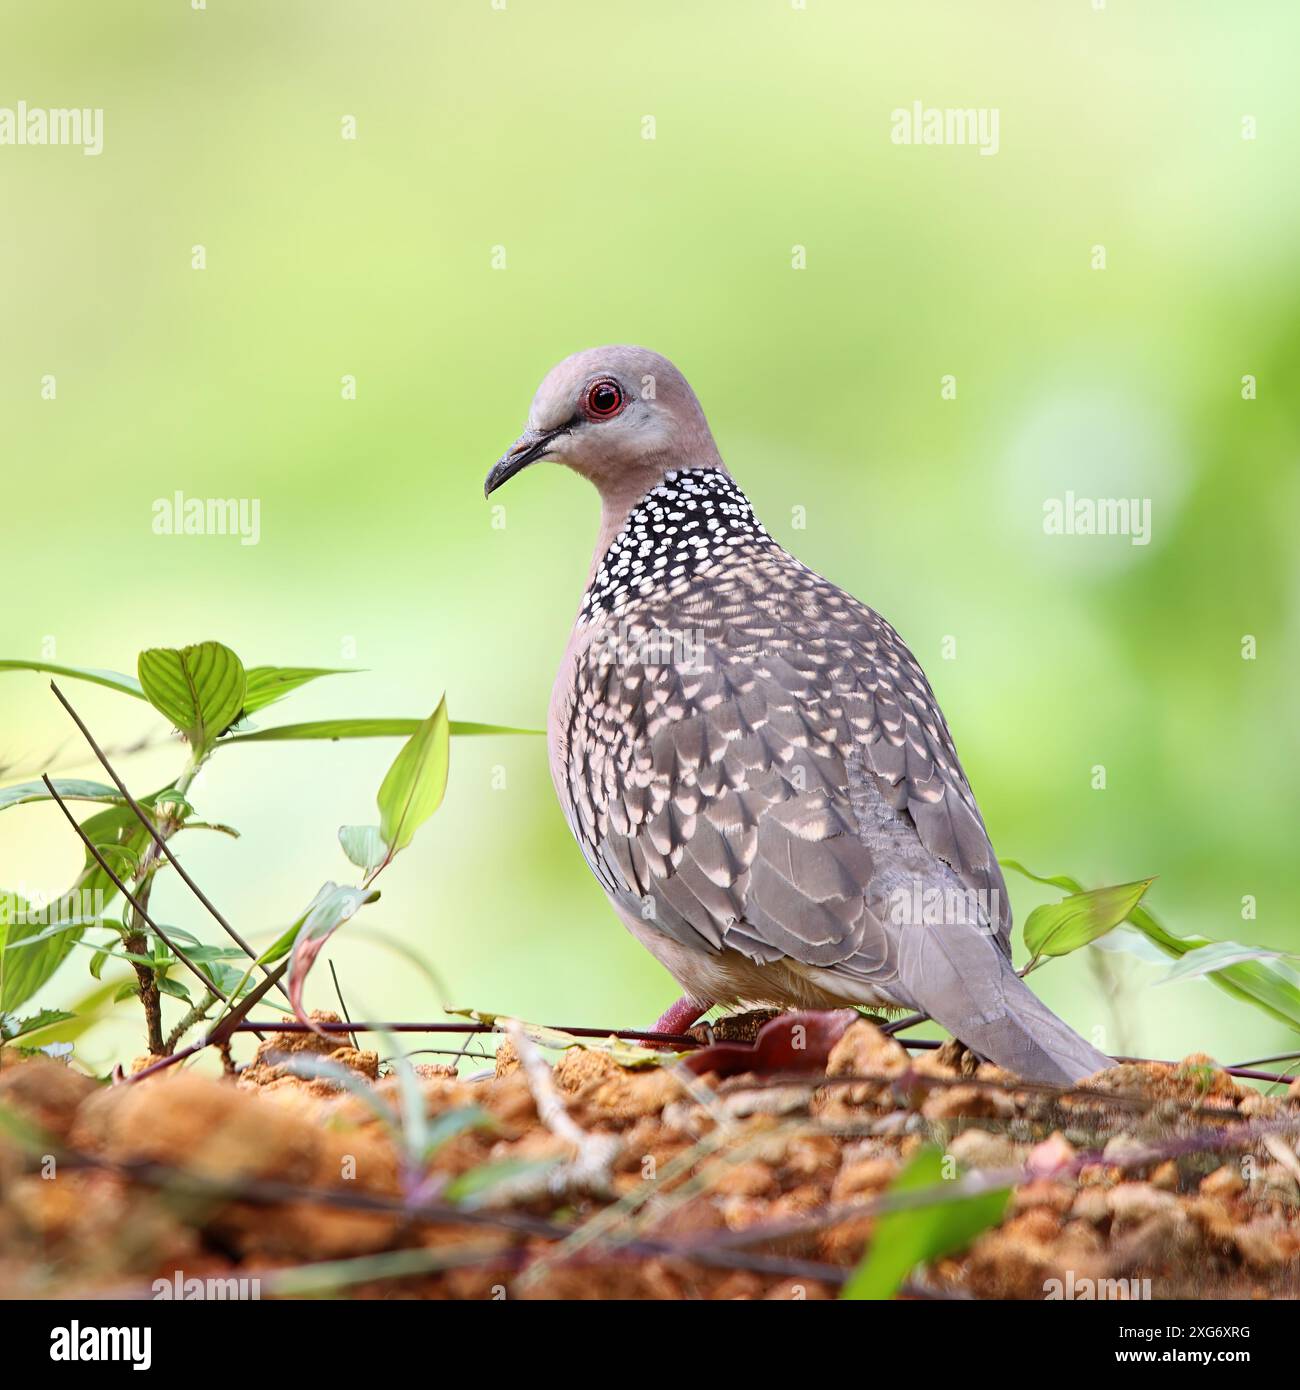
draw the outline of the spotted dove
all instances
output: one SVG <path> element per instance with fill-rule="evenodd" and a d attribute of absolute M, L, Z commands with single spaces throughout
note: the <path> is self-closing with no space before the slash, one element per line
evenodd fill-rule
<path fill-rule="evenodd" d="M 569 827 L 619 916 L 687 992 L 657 1026 L 675 1032 L 715 1004 L 773 1004 L 792 1007 L 891 1006 L 928 1013 L 977 1054 L 1031 1080 L 1069 1085 L 1111 1063 L 1040 1002 L 1011 966 L 1009 904 L 1002 875 L 942 713 L 921 667 L 887 620 L 795 559 L 766 531 L 722 462 L 700 404 L 672 363 L 645 349 L 616 345 L 575 354 L 555 366 L 536 391 L 526 431 L 489 473 L 486 494 L 542 458 L 564 463 L 598 487 L 603 514 L 589 581 L 552 695 L 547 730 L 553 778 Z"/>

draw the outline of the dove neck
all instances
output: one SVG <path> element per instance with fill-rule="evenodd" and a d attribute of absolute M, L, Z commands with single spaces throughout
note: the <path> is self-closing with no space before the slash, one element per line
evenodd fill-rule
<path fill-rule="evenodd" d="M 725 470 L 715 465 L 667 471 L 631 504 L 606 513 L 579 615 L 579 623 L 626 611 L 629 605 L 732 559 L 739 547 L 774 545 L 774 541 L 754 515 L 748 499 Z"/>
<path fill-rule="evenodd" d="M 601 490 L 601 520 L 588 575 L 588 585 L 594 579 L 603 561 L 633 515 L 644 507 L 649 497 L 670 478 L 684 476 L 712 483 L 715 478 L 739 494 L 739 489 L 719 462 L 666 471 L 660 466 L 649 472 L 630 471 L 618 479 L 604 485 Z"/>

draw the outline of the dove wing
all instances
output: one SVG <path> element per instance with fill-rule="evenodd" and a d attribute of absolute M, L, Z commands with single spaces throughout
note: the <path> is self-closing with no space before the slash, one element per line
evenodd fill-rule
<path fill-rule="evenodd" d="M 612 897 L 683 944 L 715 953 L 728 946 L 763 964 L 782 958 L 874 981 L 891 978 L 894 970 L 894 936 L 887 927 L 891 894 L 954 884 L 983 896 L 1002 952 L 1009 954 L 1010 911 L 1002 876 L 942 714 L 919 664 L 884 619 L 771 543 L 739 551 L 737 560 L 621 615 L 616 641 L 593 641 L 576 657 L 556 776 L 570 823 L 591 866 Z"/>

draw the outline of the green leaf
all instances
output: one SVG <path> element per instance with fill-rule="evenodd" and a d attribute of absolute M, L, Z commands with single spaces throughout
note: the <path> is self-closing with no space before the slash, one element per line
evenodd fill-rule
<path fill-rule="evenodd" d="M 95 898 L 83 896 L 83 891 L 74 891 L 38 910 L 18 894 L 0 892 L 0 1010 L 11 1012 L 32 995 L 52 976 L 86 928 L 97 923 L 94 914 Z M 92 910 L 84 915 L 80 909 L 89 905 Z"/>
<path fill-rule="evenodd" d="M 0 1039 L 11 1041 L 72 1019 L 76 1016 L 68 1011 L 52 1009 L 44 1009 L 33 1015 L 20 1019 L 8 1014 L 0 1015 Z"/>
<path fill-rule="evenodd" d="M 1206 977 L 1226 993 L 1257 1008 L 1293 1029 L 1300 1030 L 1300 978 L 1281 961 L 1244 960 L 1209 971 Z M 1145 906 L 1139 905 L 1129 914 L 1128 922 L 1164 953 L 1176 959 L 1216 943 L 1202 936 L 1183 937 L 1166 929 Z M 1013 860 L 1002 860 L 1003 865 L 1037 881 L 1066 887 L 1078 892 L 1084 891 L 1078 881 L 1070 877 L 1043 878 L 1034 874 Z"/>
<path fill-rule="evenodd" d="M 0 661 L 0 670 L 22 670 L 46 673 L 90 682 L 141 699 L 145 698 L 141 685 L 133 676 L 114 671 L 79 667 L 73 667 L 47 662 L 6 659 Z"/>
<path fill-rule="evenodd" d="M 221 643 L 210 641 L 178 650 L 166 648 L 149 649 L 140 654 L 138 668 L 141 685 L 151 704 L 181 731 L 197 757 L 204 756 L 236 718 L 245 701 L 246 673 L 237 655 Z"/>
<path fill-rule="evenodd" d="M 1011 869 L 1029 879 L 1044 885 L 1058 887 L 1069 893 L 1080 893 L 1085 891 L 1078 880 L 1066 875 L 1042 876 L 1036 874 L 1014 859 L 1000 859 L 999 863 L 1002 867 Z"/>
<path fill-rule="evenodd" d="M 92 816 L 81 824 L 81 828 L 121 878 L 132 878 L 131 868 L 151 838 L 129 805 L 113 806 Z M 74 888 L 104 894 L 105 904 L 117 894 L 116 886 L 87 849 L 83 872 Z M 136 800 L 146 812 L 155 810 L 155 803 L 174 795 L 169 787 Z"/>
<path fill-rule="evenodd" d="M 325 668 L 258 666 L 247 669 L 243 711 L 248 716 L 276 702 L 303 685 L 324 676 L 353 673 L 358 668 Z"/>
<path fill-rule="evenodd" d="M 909 1274 L 919 1265 L 965 1249 L 980 1234 L 1002 1220 L 1012 1195 L 1009 1188 L 957 1197 L 953 1180 L 943 1181 L 944 1156 L 936 1146 L 921 1149 L 887 1191 L 887 1198 L 932 1195 L 933 1201 L 882 1213 L 875 1222 L 870 1248 L 842 1292 L 841 1298 L 852 1300 L 885 1300 L 893 1298 Z"/>
<path fill-rule="evenodd" d="M 438 1150 L 455 1137 L 472 1129 L 488 1129 L 496 1127 L 497 1122 L 491 1113 L 476 1105 L 442 1112 L 426 1125 L 422 1158 L 426 1163 Z"/>
<path fill-rule="evenodd" d="M 260 729 L 253 732 L 239 734 L 225 741 L 229 744 L 271 741 L 325 740 L 378 737 L 408 737 L 418 732 L 422 726 L 422 721 L 408 718 L 356 718 L 315 721 Z M 457 721 L 449 721 L 450 736 L 519 735 L 544 736 L 544 730 Z"/>
<path fill-rule="evenodd" d="M 0 1009 L 12 1010 L 42 987 L 57 971 L 85 930 L 117 895 L 117 887 L 87 850 L 82 871 L 68 893 L 44 911 L 49 925 L 37 935 L 28 925 L 22 929 L 24 950 L 0 952 Z M 121 878 L 130 879 L 150 837 L 129 806 L 117 803 L 92 815 L 80 827 Z M 138 799 L 145 811 L 151 810 L 158 799 L 175 796 L 168 787 Z M 4 946 L 6 933 L 5 896 L 0 893 L 0 946 Z M 29 906 L 10 894 L 9 902 L 20 903 L 25 914 L 32 915 Z"/>
<path fill-rule="evenodd" d="M 379 1036 L 392 1061 L 398 1084 L 401 1122 L 401 1137 L 407 1153 L 407 1160 L 412 1170 L 423 1172 L 427 1155 L 430 1151 L 426 1100 L 423 1088 L 411 1062 L 399 1049 L 395 1039 L 385 1031 L 380 1031 Z"/>
<path fill-rule="evenodd" d="M 283 932 L 262 955 L 258 957 L 258 964 L 263 965 L 275 964 L 291 951 L 306 914 L 304 913 L 294 924 Z"/>
<path fill-rule="evenodd" d="M 1150 878 L 1132 883 L 1075 893 L 1057 903 L 1041 905 L 1033 910 L 1025 922 L 1023 930 L 1025 945 L 1031 956 L 1031 964 L 1044 956 L 1061 956 L 1076 950 L 1108 932 L 1128 918 L 1154 880 Z"/>
<path fill-rule="evenodd" d="M 1189 951 L 1155 983 L 1159 985 L 1199 977 L 1235 964 L 1248 961 L 1275 961 L 1287 958 L 1290 953 L 1259 947 L 1248 946 L 1234 941 L 1219 941 Z"/>
<path fill-rule="evenodd" d="M 358 718 L 315 721 L 260 729 L 253 732 L 237 734 L 228 741 L 235 744 L 259 741 L 333 740 L 349 738 L 408 736 L 418 729 L 420 721 L 411 719 L 377 719 Z"/>
<path fill-rule="evenodd" d="M 179 821 L 187 821 L 194 813 L 194 806 L 173 785 L 161 790 L 153 795 L 152 803 L 158 815 Z"/>
<path fill-rule="evenodd" d="M 291 1004 L 298 1018 L 306 1022 L 301 1001 L 306 977 L 325 943 L 337 928 L 348 920 L 364 905 L 379 899 L 378 891 L 340 885 L 331 881 L 323 885 L 304 914 L 294 939 L 287 986 Z"/>
<path fill-rule="evenodd" d="M 7 954 L 26 950 L 38 944 L 66 934 L 73 928 L 97 925 L 94 919 L 76 916 L 66 917 L 58 914 L 53 921 L 28 935 L 19 936 L 12 940 L 6 940 L 2 950 Z M 35 924 L 31 921 L 18 924 L 30 931 Z"/>
<path fill-rule="evenodd" d="M 388 848 L 388 859 L 409 845 L 418 827 L 434 813 L 443 798 L 447 780 L 449 760 L 449 728 L 444 697 L 433 713 L 403 747 L 382 782 L 377 797 L 381 817 L 380 833 Z"/>
<path fill-rule="evenodd" d="M 545 1173 L 555 1168 L 561 1162 L 557 1157 L 536 1160 L 518 1159 L 505 1159 L 482 1164 L 459 1175 L 448 1184 L 443 1194 L 448 1200 L 469 1208 L 476 1208 L 486 1204 L 497 1188 L 506 1183 L 512 1183 L 522 1178 Z"/>
<path fill-rule="evenodd" d="M 351 862 L 366 871 L 374 870 L 383 862 L 387 849 L 378 826 L 370 825 L 351 825 L 339 827 L 338 836 L 343 849 Z"/>
<path fill-rule="evenodd" d="M 1168 958 L 1167 954 L 1136 929 L 1127 925 L 1122 925 L 1113 931 L 1091 943 L 1094 949 L 1112 953 L 1124 953 L 1149 963 L 1162 963 Z"/>
<path fill-rule="evenodd" d="M 96 951 L 91 960 L 89 968 L 90 973 L 94 979 L 101 980 L 103 967 L 109 957 L 110 952 L 106 949 L 101 949 Z"/>
<path fill-rule="evenodd" d="M 216 962 L 224 962 L 246 959 L 244 952 L 236 947 L 226 947 L 201 944 L 194 946 L 185 945 L 185 954 L 195 965 L 206 965 Z M 180 938 L 175 928 L 169 926 L 164 929 L 174 942 Z"/>
<path fill-rule="evenodd" d="M 187 830 L 216 832 L 238 840 L 242 836 L 238 830 L 231 826 L 221 823 L 201 821 L 187 821 L 185 826 Z"/>
<path fill-rule="evenodd" d="M 189 989 L 181 982 L 160 974 L 156 978 L 157 985 L 161 993 L 184 1000 L 188 1005 L 193 1003 Z"/>
<path fill-rule="evenodd" d="M 1211 972 L 1206 977 L 1230 994 L 1253 1005 L 1295 1030 L 1300 1031 L 1300 977 L 1282 962 L 1243 961 Z"/>
<path fill-rule="evenodd" d="M 112 997 L 119 987 L 119 981 L 113 980 L 96 986 L 71 1004 L 72 1017 L 45 1025 L 27 1035 L 26 1045 L 36 1047 L 57 1043 L 73 1042 L 108 1015 L 114 1005 Z"/>
<path fill-rule="evenodd" d="M 200 964 L 200 969 L 216 986 L 218 990 L 228 998 L 237 998 L 253 987 L 253 981 L 249 973 L 225 962 L 215 960 Z"/>
<path fill-rule="evenodd" d="M 367 1078 L 329 1057 L 305 1052 L 292 1055 L 279 1063 L 288 1072 L 303 1079 L 323 1079 L 333 1081 L 358 1099 L 374 1113 L 396 1141 L 400 1142 L 402 1137 L 401 1124 L 397 1114 Z M 345 1045 L 346 1037 L 339 1036 L 339 1046 Z"/>
<path fill-rule="evenodd" d="M 116 788 L 92 781 L 77 779 L 51 778 L 52 782 L 60 797 L 66 800 L 94 801 L 121 804 L 123 799 Z M 0 810 L 22 804 L 53 799 L 43 781 L 36 780 L 0 788 Z"/>

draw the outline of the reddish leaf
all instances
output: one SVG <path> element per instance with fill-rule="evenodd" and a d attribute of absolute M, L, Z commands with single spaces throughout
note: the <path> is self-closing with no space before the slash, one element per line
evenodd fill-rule
<path fill-rule="evenodd" d="M 860 1015 L 853 1009 L 830 1011 L 796 1011 L 783 1014 L 764 1024 L 753 1044 L 717 1043 L 691 1052 L 682 1059 L 684 1065 L 698 1075 L 711 1072 L 723 1077 L 747 1073 L 802 1072 L 824 1070 L 833 1047 Z"/>
<path fill-rule="evenodd" d="M 331 881 L 323 885 L 301 920 L 290 956 L 288 990 L 291 1005 L 298 1019 L 306 1023 L 312 1023 L 302 1008 L 302 993 L 308 973 L 326 942 L 335 930 L 352 917 L 361 906 L 379 898 L 379 891 L 342 886 Z"/>

